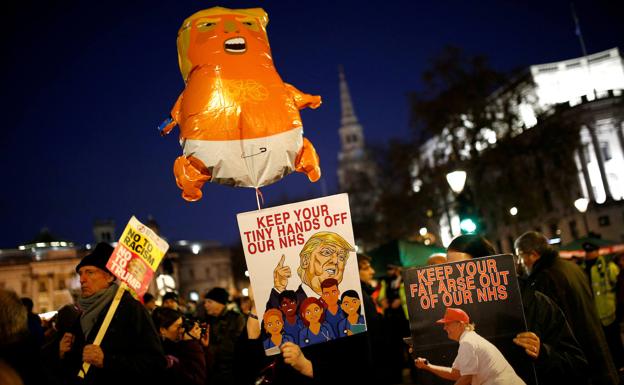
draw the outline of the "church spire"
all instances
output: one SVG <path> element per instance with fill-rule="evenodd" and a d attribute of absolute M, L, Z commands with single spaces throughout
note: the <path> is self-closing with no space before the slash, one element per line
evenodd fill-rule
<path fill-rule="evenodd" d="M 353 159 L 360 159 L 363 155 L 365 145 L 363 129 L 359 123 L 354 111 L 353 105 L 342 65 L 339 65 L 339 81 L 342 116 L 341 119 L 341 126 L 339 129 L 339 133 L 341 140 L 341 151 L 338 158 L 342 160 Z"/>
<path fill-rule="evenodd" d="M 339 64 L 339 78 L 340 94 L 342 114 L 341 121 L 341 125 L 358 124 L 357 117 L 356 117 L 348 86 L 345 78 L 343 66 Z"/>
<path fill-rule="evenodd" d="M 355 114 L 351 97 L 346 80 L 343 67 L 339 65 L 339 83 L 341 106 L 341 125 L 338 131 L 341 142 L 341 147 L 338 157 L 338 169 L 337 169 L 339 188 L 341 192 L 348 192 L 353 226 L 360 235 L 355 242 L 364 249 L 370 247 L 373 237 L 370 232 L 374 229 L 378 214 L 375 209 L 379 194 L 379 190 L 377 178 L 377 167 L 365 145 L 364 132 Z"/>

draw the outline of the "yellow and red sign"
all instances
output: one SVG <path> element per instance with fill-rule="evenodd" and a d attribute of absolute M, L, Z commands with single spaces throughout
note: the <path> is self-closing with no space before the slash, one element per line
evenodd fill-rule
<path fill-rule="evenodd" d="M 153 276 L 161 261 L 170 246 L 152 230 L 140 222 L 133 216 L 127 225 L 121 237 L 106 266 L 116 277 L 127 285 L 137 296 L 141 297 L 146 291 Z"/>

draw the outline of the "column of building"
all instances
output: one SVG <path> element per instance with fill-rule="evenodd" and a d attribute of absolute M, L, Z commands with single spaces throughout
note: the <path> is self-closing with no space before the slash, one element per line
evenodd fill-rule
<path fill-rule="evenodd" d="M 583 143 L 582 136 L 580 142 L 580 147 L 577 151 L 581 167 L 584 182 L 588 196 L 588 199 L 593 202 L 595 201 L 595 197 L 590 178 L 588 167 L 587 168 L 588 161 L 586 158 L 585 154 L 588 144 Z"/>
<path fill-rule="evenodd" d="M 610 190 L 607 173 L 606 173 L 603 155 L 600 146 L 596 129 L 595 121 L 591 121 L 585 124 L 590 134 L 591 141 L 594 149 L 594 153 L 596 158 L 600 174 L 601 179 L 605 191 L 606 201 L 612 201 L 613 197 Z"/>

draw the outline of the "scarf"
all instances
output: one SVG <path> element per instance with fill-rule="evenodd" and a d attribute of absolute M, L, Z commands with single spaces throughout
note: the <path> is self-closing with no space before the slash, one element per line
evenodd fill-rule
<path fill-rule="evenodd" d="M 114 297 L 119 285 L 115 283 L 114 283 L 106 289 L 102 290 L 91 296 L 85 298 L 81 297 L 77 300 L 82 311 L 80 318 L 81 328 L 86 339 L 97 320 L 100 314 L 110 303 Z"/>

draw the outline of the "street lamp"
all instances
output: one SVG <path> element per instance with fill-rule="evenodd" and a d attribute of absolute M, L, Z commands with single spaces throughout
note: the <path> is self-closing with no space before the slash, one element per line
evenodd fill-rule
<path fill-rule="evenodd" d="M 518 208 L 515 206 L 514 206 L 509 209 L 509 213 L 512 217 L 513 230 L 515 234 L 518 234 L 518 225 L 516 215 L 517 217 L 518 212 Z"/>
<path fill-rule="evenodd" d="M 463 189 L 466 179 L 466 171 L 456 170 L 448 173 L 447 172 L 446 179 L 451 189 L 455 194 L 459 194 Z M 449 203 L 447 199 L 447 193 L 445 192 L 441 194 L 444 207 L 444 211 L 448 225 L 448 238 L 446 238 L 442 232 L 440 234 L 443 245 L 447 246 L 451 241 L 454 236 L 453 231 L 453 223 L 450 212 L 449 207 Z"/>
<path fill-rule="evenodd" d="M 452 190 L 457 194 L 461 193 L 465 185 L 466 179 L 466 172 L 461 170 L 457 170 L 447 174 L 446 177 L 448 183 Z"/>
<path fill-rule="evenodd" d="M 574 204 L 575 208 L 581 213 L 583 217 L 584 225 L 587 236 L 589 236 L 589 228 L 586 214 L 590 200 L 586 198 L 580 198 L 576 200 L 575 199 Z"/>
<path fill-rule="evenodd" d="M 459 215 L 459 224 L 460 232 L 467 233 L 473 233 L 479 228 L 474 218 L 469 217 L 462 217 L 460 200 L 465 203 L 466 201 L 466 192 L 462 197 L 462 192 L 464 189 L 466 182 L 467 175 L 466 171 L 460 170 L 454 170 L 446 175 L 447 181 L 451 189 L 456 195 L 455 204 L 457 208 L 456 210 Z M 452 228 L 451 224 L 450 217 L 449 215 L 449 227 Z"/>

